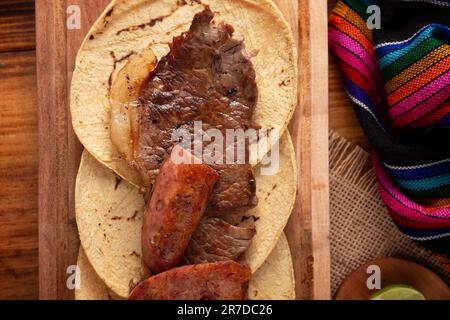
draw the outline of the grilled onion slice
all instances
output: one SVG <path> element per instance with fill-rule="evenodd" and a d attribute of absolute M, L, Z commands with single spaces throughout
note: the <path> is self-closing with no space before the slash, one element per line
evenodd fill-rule
<path fill-rule="evenodd" d="M 120 153 L 125 156 L 127 160 L 132 161 L 134 158 L 133 152 L 134 148 L 133 143 L 138 140 L 139 128 L 139 115 L 138 100 L 140 91 L 151 73 L 155 68 L 157 63 L 157 59 L 152 50 L 147 46 L 144 50 L 132 57 L 118 73 L 112 85 L 110 94 L 111 110 L 111 139 L 113 144 Z"/>

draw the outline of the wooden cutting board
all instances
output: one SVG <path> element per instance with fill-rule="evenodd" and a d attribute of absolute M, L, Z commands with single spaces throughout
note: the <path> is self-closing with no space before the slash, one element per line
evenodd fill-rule
<path fill-rule="evenodd" d="M 70 81 L 78 48 L 93 22 L 108 4 L 109 0 L 36 0 L 36 25 L 39 126 L 39 277 L 40 299 L 73 299 L 73 291 L 67 289 L 67 267 L 75 265 L 79 244 L 74 211 L 74 185 L 82 148 L 72 129 L 68 102 Z M 302 0 L 274 0 L 285 16 L 298 40 L 300 76 L 299 105 L 290 126 L 296 150 L 300 177 L 297 202 L 286 230 L 294 259 L 297 297 L 304 299 L 328 299 L 330 295 L 330 278 L 328 196 L 328 93 L 327 7 L 327 1 Z M 71 5 L 78 5 L 81 12 L 81 29 L 66 29 L 67 8 Z"/>

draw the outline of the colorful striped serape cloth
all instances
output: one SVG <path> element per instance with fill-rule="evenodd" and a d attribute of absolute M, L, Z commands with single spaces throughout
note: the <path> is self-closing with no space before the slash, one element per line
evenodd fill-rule
<path fill-rule="evenodd" d="M 373 164 L 377 176 L 379 192 L 394 221 L 403 233 L 445 257 L 442 261 L 450 267 L 450 205 L 450 0 L 345 0 L 337 3 L 330 18 L 329 35 L 330 46 L 338 61 L 346 89 L 360 123 L 373 147 Z M 379 11 L 380 29 L 374 22 Z"/>

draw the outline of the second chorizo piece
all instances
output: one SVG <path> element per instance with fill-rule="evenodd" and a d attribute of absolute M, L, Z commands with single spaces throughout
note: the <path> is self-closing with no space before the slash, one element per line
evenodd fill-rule
<path fill-rule="evenodd" d="M 182 258 L 191 238 L 199 223 L 206 208 L 209 196 L 219 176 L 217 172 L 206 164 L 195 164 L 193 155 L 177 146 L 173 150 L 171 155 L 162 165 L 156 179 L 151 197 L 148 202 L 144 218 L 142 232 L 142 249 L 144 261 L 154 275 L 177 266 Z"/>
<path fill-rule="evenodd" d="M 243 300 L 247 299 L 247 293 L 251 272 L 250 268 L 241 265 L 233 261 L 223 261 L 219 262 L 192 265 L 188 265 L 172 269 L 149 278 L 143 281 L 130 292 L 129 300 Z"/>

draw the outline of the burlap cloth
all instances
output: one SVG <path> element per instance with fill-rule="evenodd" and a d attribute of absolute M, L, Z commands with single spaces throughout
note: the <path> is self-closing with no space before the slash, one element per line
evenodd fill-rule
<path fill-rule="evenodd" d="M 333 297 L 340 284 L 345 278 L 351 272 L 369 260 L 391 256 L 409 259 L 423 264 L 433 270 L 449 283 L 450 279 L 450 272 L 441 268 L 437 259 L 430 251 L 421 247 L 400 232 L 392 221 L 377 192 L 375 175 L 371 167 L 370 156 L 366 151 L 357 146 L 353 145 L 332 131 L 329 138 L 330 147 L 330 216 L 331 230 L 330 234 L 331 248 L 331 286 Z"/>

